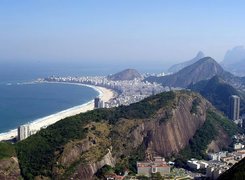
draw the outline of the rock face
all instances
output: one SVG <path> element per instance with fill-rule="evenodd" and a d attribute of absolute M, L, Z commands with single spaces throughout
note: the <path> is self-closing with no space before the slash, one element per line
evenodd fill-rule
<path fill-rule="evenodd" d="M 160 155 L 164 157 L 167 157 L 177 153 L 186 146 L 194 135 L 197 129 L 201 128 L 206 118 L 206 110 L 211 107 L 210 103 L 198 95 L 191 93 L 183 95 L 176 93 L 176 96 L 172 106 L 160 108 L 151 119 L 131 119 L 131 120 L 123 118 L 119 120 L 116 124 L 110 127 L 111 128 L 110 132 L 102 133 L 97 133 L 102 130 L 95 131 L 88 135 L 90 137 L 90 142 L 87 140 L 72 142 L 65 146 L 64 150 L 60 157 L 60 165 L 68 167 L 72 165 L 75 161 L 81 157 L 85 158 L 84 163 L 80 162 L 72 173 L 67 176 L 76 179 L 82 178 L 85 179 L 91 179 L 98 169 L 99 169 L 105 165 L 109 165 L 113 167 L 118 160 L 119 157 L 132 155 L 131 154 L 142 145 L 146 148 L 144 150 L 150 159 L 155 155 Z M 101 151 L 99 148 L 100 141 L 105 138 L 110 140 L 104 143 L 108 145 L 102 149 L 108 148 L 102 157 L 95 159 L 90 159 L 88 152 L 96 152 Z M 191 113 L 194 99 L 199 99 L 198 109 L 196 113 Z M 97 124 L 94 124 L 87 127 L 96 127 L 95 129 L 102 126 L 109 127 L 103 123 Z M 100 134 L 100 137 L 97 137 L 96 134 Z M 95 140 L 96 144 L 91 143 Z M 92 154 L 96 157 L 95 153 Z M 62 172 L 60 175 L 63 176 Z"/>
<path fill-rule="evenodd" d="M 97 172 L 97 170 L 101 168 L 105 165 L 109 165 L 113 167 L 114 167 L 116 161 L 115 160 L 112 156 L 112 154 L 109 149 L 108 152 L 100 161 L 93 163 L 85 164 L 87 165 L 81 164 L 77 167 L 77 171 L 76 171 L 69 177 L 72 177 L 74 179 L 81 179 L 88 180 L 92 179 L 93 175 Z"/>
<path fill-rule="evenodd" d="M 206 111 L 209 105 L 206 101 L 202 101 L 199 105 L 199 110 L 195 115 L 190 112 L 192 106 L 193 98 L 188 98 L 180 97 L 177 109 L 171 111 L 171 118 L 165 123 L 159 125 L 159 121 L 155 122 L 154 124 L 150 124 L 146 129 L 149 134 L 150 131 L 151 137 L 148 143 L 148 149 L 151 149 L 156 154 L 158 154 L 164 157 L 168 157 L 172 154 L 176 154 L 187 145 L 191 137 L 193 137 L 197 129 L 201 127 L 206 119 Z"/>
<path fill-rule="evenodd" d="M 205 57 L 204 53 L 201 51 L 199 51 L 195 57 L 193 59 L 186 61 L 182 63 L 176 64 L 170 67 L 168 70 L 169 73 L 175 73 L 184 68 L 192 64 Z"/>
<path fill-rule="evenodd" d="M 138 71 L 134 69 L 128 69 L 124 70 L 113 75 L 108 76 L 108 79 L 115 81 L 131 80 L 139 78 L 143 78 L 142 77 Z"/>
<path fill-rule="evenodd" d="M 12 158 L 8 158 L 0 160 L 0 179 L 7 180 L 18 180 L 21 176 L 20 172 L 19 165 L 18 161 L 16 157 L 10 157 Z"/>
<path fill-rule="evenodd" d="M 186 67 L 178 72 L 174 74 L 161 77 L 153 77 L 153 76 L 146 79 L 148 81 L 153 82 L 157 82 L 163 84 L 164 86 L 177 87 L 185 88 L 189 86 L 188 85 L 197 83 L 198 82 L 204 80 L 208 80 L 217 75 L 221 77 L 228 83 L 234 86 L 238 87 L 242 87 L 245 83 L 245 79 L 237 77 L 228 72 L 225 71 L 215 60 L 210 57 L 206 57 L 201 59 L 195 63 L 191 65 Z"/>
<path fill-rule="evenodd" d="M 135 148 L 144 142 L 146 149 L 150 156 L 159 155 L 166 157 L 177 153 L 186 146 L 195 133 L 197 129 L 201 127 L 205 121 L 206 117 L 206 109 L 212 106 L 208 102 L 204 100 L 200 102 L 197 114 L 191 114 L 192 103 L 195 97 L 189 97 L 177 97 L 177 101 L 176 108 L 163 109 L 159 110 L 156 116 L 151 121 L 147 120 L 142 121 L 128 127 L 132 131 L 128 135 L 132 145 L 124 149 Z M 128 122 L 124 119 L 120 124 L 120 126 L 127 126 Z M 113 138 L 120 139 L 121 135 Z M 120 141 L 123 143 L 126 143 L 125 139 Z M 122 154 L 126 152 L 123 150 Z M 133 127 L 135 127 L 133 131 L 132 130 Z"/>

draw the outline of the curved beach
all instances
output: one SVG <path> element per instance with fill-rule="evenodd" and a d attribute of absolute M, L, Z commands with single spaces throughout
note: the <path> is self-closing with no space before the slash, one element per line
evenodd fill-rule
<path fill-rule="evenodd" d="M 93 100 L 90 101 L 84 104 L 70 108 L 60 112 L 35 120 L 33 122 L 29 123 L 30 127 L 30 131 L 36 131 L 42 128 L 44 128 L 48 126 L 57 122 L 58 121 L 68 117 L 76 115 L 80 113 L 86 112 L 94 109 L 94 105 Z M 87 86 L 92 88 L 99 92 L 99 97 L 105 102 L 107 102 L 115 96 L 115 92 L 110 89 L 109 89 L 102 87 L 89 85 L 76 83 L 64 83 L 67 84 L 73 84 L 83 86 Z M 13 138 L 17 136 L 17 129 L 15 129 L 8 132 L 0 134 L 0 141 L 4 140 L 8 140 Z"/>

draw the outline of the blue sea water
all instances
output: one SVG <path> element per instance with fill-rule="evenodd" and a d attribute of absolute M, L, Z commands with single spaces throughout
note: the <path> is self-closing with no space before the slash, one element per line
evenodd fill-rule
<path fill-rule="evenodd" d="M 61 69 L 42 66 L 44 67 L 26 66 L 23 65 L 15 66 L 7 64 L 8 65 L 0 66 L 0 133 L 3 133 L 13 129 L 17 128 L 18 126 L 55 113 L 72 107 L 86 103 L 91 100 L 100 94 L 97 91 L 89 87 L 68 84 L 48 83 L 26 84 L 22 82 L 29 82 L 41 77 L 46 77 L 52 75 L 82 75 L 84 71 L 81 70 L 79 74 L 78 71 L 75 67 L 74 70 L 68 68 L 65 71 L 65 67 Z"/>
<path fill-rule="evenodd" d="M 91 100 L 99 94 L 98 92 L 91 88 L 75 85 L 67 84 L 43 83 L 38 84 L 27 84 L 19 85 L 15 84 L 11 85 L 6 85 L 4 84 L 0 85 L 0 133 L 16 128 L 20 125 L 37 119 L 78 105 L 83 104 Z"/>

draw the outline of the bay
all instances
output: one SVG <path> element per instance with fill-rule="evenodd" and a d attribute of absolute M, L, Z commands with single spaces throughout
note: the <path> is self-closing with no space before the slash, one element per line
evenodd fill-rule
<path fill-rule="evenodd" d="M 0 133 L 2 133 L 18 127 L 18 126 L 55 113 L 72 107 L 86 103 L 96 97 L 99 93 L 93 89 L 88 87 L 69 84 L 47 83 L 39 83 L 37 84 L 1 84 L 0 87 Z"/>

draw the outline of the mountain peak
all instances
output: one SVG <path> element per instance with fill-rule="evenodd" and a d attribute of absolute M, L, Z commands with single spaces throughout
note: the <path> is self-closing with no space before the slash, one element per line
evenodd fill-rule
<path fill-rule="evenodd" d="M 208 57 L 204 57 L 197 61 L 196 63 L 207 62 L 211 62 L 217 64 L 218 64 L 212 57 L 206 56 Z"/>
<path fill-rule="evenodd" d="M 138 78 L 142 78 L 142 77 L 138 71 L 134 69 L 128 69 L 130 68 L 126 69 L 115 74 L 111 75 L 108 76 L 108 79 L 116 81 L 129 80 L 137 79 Z"/>
<path fill-rule="evenodd" d="M 199 51 L 196 56 L 196 57 L 201 58 L 205 57 L 205 54 L 201 51 Z"/>
<path fill-rule="evenodd" d="M 185 88 L 189 85 L 193 83 L 194 84 L 202 80 L 207 80 L 212 78 L 213 76 L 218 75 L 222 75 L 226 72 L 223 69 L 213 58 L 209 57 L 204 57 L 197 61 L 193 64 L 186 67 L 177 72 L 177 73 L 159 78 L 158 79 L 154 78 L 150 78 L 149 81 L 156 81 L 163 84 L 164 85 L 174 87 L 178 87 Z"/>
<path fill-rule="evenodd" d="M 204 54 L 202 51 L 199 51 L 193 59 L 186 61 L 182 63 L 176 64 L 170 67 L 168 70 L 169 73 L 173 73 L 177 72 L 182 69 L 196 62 L 206 56 Z"/>

